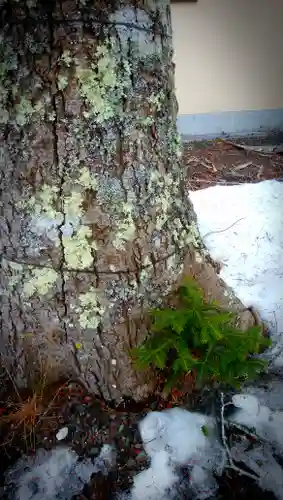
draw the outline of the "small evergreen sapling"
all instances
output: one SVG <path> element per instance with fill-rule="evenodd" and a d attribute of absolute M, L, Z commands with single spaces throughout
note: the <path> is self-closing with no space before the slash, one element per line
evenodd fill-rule
<path fill-rule="evenodd" d="M 162 371 L 165 375 L 167 390 L 173 387 L 187 372 L 194 372 L 196 376 L 196 383 L 198 387 L 206 383 L 214 382 L 238 388 L 244 381 L 253 379 L 266 368 L 266 361 L 254 356 L 270 345 L 270 340 L 262 336 L 262 327 L 254 326 L 243 332 L 236 326 L 236 316 L 232 313 L 224 311 L 215 301 L 206 301 L 202 291 L 193 279 L 187 279 L 177 292 L 178 306 L 173 308 L 156 309 L 151 312 L 152 320 L 151 334 L 142 344 L 131 351 L 137 369 L 144 369 L 150 366 Z"/>

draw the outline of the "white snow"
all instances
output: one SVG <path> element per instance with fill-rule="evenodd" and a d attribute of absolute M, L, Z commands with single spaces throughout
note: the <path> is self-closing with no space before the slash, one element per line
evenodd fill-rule
<path fill-rule="evenodd" d="M 169 462 L 169 456 L 167 452 L 163 450 L 155 454 L 152 458 L 150 467 L 135 476 L 132 490 L 130 500 L 165 500 L 168 496 L 170 499 L 170 489 L 176 484 L 179 479 Z"/>
<path fill-rule="evenodd" d="M 260 411 L 260 404 L 257 398 L 254 396 L 247 394 L 237 394 L 232 397 L 232 402 L 235 407 L 243 409 L 246 414 L 251 416 L 254 417 L 258 416 Z"/>
<path fill-rule="evenodd" d="M 170 450 L 170 458 L 177 464 L 185 464 L 193 454 L 196 454 L 207 446 L 207 439 L 202 430 L 202 427 L 210 425 L 213 432 L 213 419 L 198 413 L 191 413 L 180 408 L 174 408 L 160 412 L 151 412 L 140 422 L 139 427 L 145 450 L 150 457 L 154 457 L 159 452 L 167 449 Z"/>
<path fill-rule="evenodd" d="M 245 405 L 243 404 L 230 420 L 239 423 L 251 429 L 252 428 L 256 430 L 257 435 L 261 437 L 264 440 L 271 444 L 277 449 L 279 453 L 283 454 L 283 435 L 282 431 L 283 427 L 283 411 L 275 410 L 271 410 L 267 405 L 260 405 L 256 397 L 252 397 L 257 400 L 257 407 L 253 402 L 251 405 L 251 400 L 252 396 L 244 394 L 240 394 L 244 398 L 248 398 Z M 231 399 L 234 404 L 234 400 L 235 397 Z"/>
<path fill-rule="evenodd" d="M 268 324 L 271 331 L 274 343 L 273 356 L 275 364 L 283 366 L 283 358 L 281 354 L 283 341 L 282 335 L 283 331 L 283 183 L 274 180 L 261 182 L 254 184 L 243 184 L 232 186 L 215 186 L 189 193 L 197 215 L 200 233 L 212 258 L 222 264 L 220 276 L 246 306 L 254 306 Z M 275 361 L 275 352 L 277 356 Z"/>
<path fill-rule="evenodd" d="M 64 427 L 62 428 L 58 431 L 56 435 L 56 439 L 59 441 L 66 439 L 66 438 L 68 434 L 68 427 Z"/>
<path fill-rule="evenodd" d="M 263 440 L 263 444 L 259 442 L 251 448 L 249 441 L 245 443 L 244 441 L 235 444 L 231 449 L 231 454 L 234 460 L 243 463 L 259 477 L 259 484 L 262 489 L 273 492 L 275 496 L 278 500 L 283 500 L 283 469 L 276 460 L 274 454 L 275 449 L 282 457 L 283 447 L 283 438 L 282 434 L 283 422 L 283 412 L 272 410 L 265 405 L 261 405 L 258 399 L 254 396 L 243 394 L 233 396 L 232 401 L 239 409 L 229 420 L 251 429 Z"/>
<path fill-rule="evenodd" d="M 225 453 L 215 434 L 215 423 L 213 418 L 199 413 L 192 413 L 180 408 L 175 408 L 157 412 L 151 412 L 139 423 L 139 428 L 145 450 L 151 459 L 151 466 L 137 475 L 134 479 L 134 483 L 131 495 L 131 500 L 170 500 L 175 493 L 174 488 L 180 479 L 174 470 L 177 465 L 187 466 L 191 472 L 191 487 L 197 498 L 202 499 L 208 498 L 214 493 L 216 484 L 211 471 L 221 472 L 225 464 Z M 208 432 L 203 430 L 204 426 Z"/>
<path fill-rule="evenodd" d="M 115 458 L 113 448 L 108 445 L 104 445 L 101 450 L 100 454 L 93 464 L 91 459 L 78 460 L 78 455 L 72 450 L 65 446 L 59 446 L 49 451 L 42 449 L 38 449 L 35 456 L 23 457 L 9 470 L 5 477 L 6 488 L 13 490 L 10 494 L 7 498 L 13 500 L 54 500 L 54 498 L 61 500 L 70 500 L 72 495 L 80 493 L 85 483 L 89 481 L 92 474 L 98 471 L 107 474 L 111 463 Z"/>

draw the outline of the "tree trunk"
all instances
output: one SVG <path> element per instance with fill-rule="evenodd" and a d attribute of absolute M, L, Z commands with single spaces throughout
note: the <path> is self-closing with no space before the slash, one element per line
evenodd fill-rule
<path fill-rule="evenodd" d="M 63 376 L 79 377 L 95 392 L 107 399 L 119 399 L 123 394 L 139 399 L 146 395 L 150 386 L 144 376 L 134 371 L 127 351 L 146 334 L 146 310 L 157 305 L 172 289 L 182 273 L 186 248 L 194 243 L 197 233 L 193 209 L 184 192 L 176 123 L 177 106 L 174 91 L 174 69 L 172 61 L 172 38 L 169 0 L 96 1 L 90 0 L 10 0 L 2 6 L 2 27 L 0 43 L 1 199 L 1 351 L 3 361 L 19 384 L 26 384 L 42 373 L 53 380 Z"/>

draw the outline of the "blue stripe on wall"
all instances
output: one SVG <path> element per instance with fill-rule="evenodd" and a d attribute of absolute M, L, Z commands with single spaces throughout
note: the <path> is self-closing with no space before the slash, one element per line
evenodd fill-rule
<path fill-rule="evenodd" d="M 179 133 L 187 139 L 212 139 L 223 135 L 237 137 L 235 136 L 265 135 L 274 131 L 283 131 L 283 107 L 282 109 L 237 111 L 233 112 L 224 112 L 186 115 L 178 115 L 177 122 Z"/>

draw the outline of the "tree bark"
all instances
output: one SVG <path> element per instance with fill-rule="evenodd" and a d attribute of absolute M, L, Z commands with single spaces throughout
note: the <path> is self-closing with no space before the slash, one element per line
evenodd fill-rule
<path fill-rule="evenodd" d="M 139 399 L 147 395 L 150 385 L 143 375 L 134 371 L 127 351 L 146 334 L 146 310 L 160 304 L 180 278 L 187 249 L 196 243 L 197 231 L 193 209 L 183 189 L 183 174 L 180 161 L 180 146 L 176 128 L 177 107 L 174 91 L 174 69 L 172 61 L 172 36 L 169 0 L 96 1 L 90 0 L 10 0 L 3 5 L 0 45 L 1 221 L 1 352 L 3 361 L 20 385 L 29 383 L 42 372 L 52 379 L 68 376 L 80 377 L 91 390 L 107 399 L 119 399 L 123 394 Z"/>

